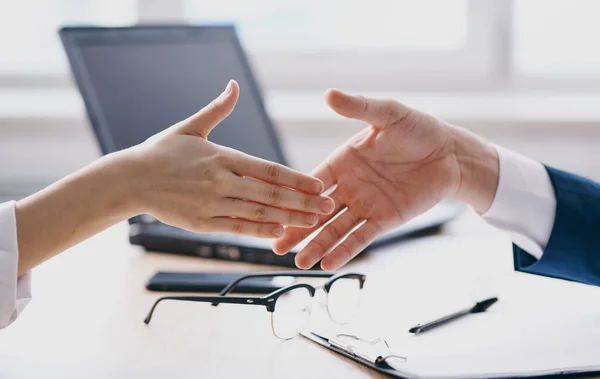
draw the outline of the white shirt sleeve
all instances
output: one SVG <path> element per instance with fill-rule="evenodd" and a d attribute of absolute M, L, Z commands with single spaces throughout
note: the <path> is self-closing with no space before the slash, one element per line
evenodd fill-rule
<path fill-rule="evenodd" d="M 14 321 L 24 308 L 31 298 L 31 277 L 30 272 L 17 278 L 18 266 L 18 247 L 15 212 L 15 201 L 0 204 L 0 329 L 4 328 Z"/>
<path fill-rule="evenodd" d="M 499 157 L 500 170 L 499 175 L 499 182 L 495 197 L 489 210 L 481 216 L 490 224 L 511 233 L 513 242 L 538 260 L 540 259 L 551 235 L 554 223 L 556 210 L 556 196 L 548 173 L 541 163 L 503 148 L 496 146 Z"/>

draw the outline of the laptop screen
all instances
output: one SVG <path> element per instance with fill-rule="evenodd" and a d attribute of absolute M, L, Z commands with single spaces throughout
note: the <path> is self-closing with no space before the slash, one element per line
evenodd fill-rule
<path fill-rule="evenodd" d="M 149 137 L 196 112 L 221 93 L 230 79 L 238 80 L 241 89 L 239 101 L 233 113 L 210 133 L 209 140 L 268 160 L 285 163 L 281 149 L 275 136 L 269 119 L 264 111 L 260 95 L 232 27 L 143 27 L 139 28 L 63 28 L 61 34 L 76 78 L 104 154 L 141 143 Z"/>

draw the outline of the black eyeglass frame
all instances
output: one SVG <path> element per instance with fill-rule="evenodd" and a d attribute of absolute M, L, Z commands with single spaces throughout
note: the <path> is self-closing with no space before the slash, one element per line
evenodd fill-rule
<path fill-rule="evenodd" d="M 310 284 L 300 283 L 289 285 L 276 290 L 262 297 L 254 296 L 224 296 L 230 292 L 242 281 L 250 278 L 267 277 L 293 277 L 316 278 L 330 278 L 322 287 L 328 293 L 335 281 L 344 278 L 351 278 L 358 279 L 360 284 L 360 289 L 362 289 L 367 275 L 352 272 L 348 273 L 335 273 L 303 271 L 274 271 L 272 272 L 262 272 L 246 274 L 242 275 L 228 284 L 217 296 L 166 296 L 158 298 L 153 305 L 144 321 L 145 324 L 149 324 L 156 307 L 161 302 L 165 300 L 191 301 L 194 302 L 208 302 L 215 306 L 221 303 L 237 304 L 256 305 L 265 306 L 268 312 L 274 312 L 278 298 L 290 291 L 300 288 L 306 288 L 312 298 L 315 294 L 316 288 Z"/>

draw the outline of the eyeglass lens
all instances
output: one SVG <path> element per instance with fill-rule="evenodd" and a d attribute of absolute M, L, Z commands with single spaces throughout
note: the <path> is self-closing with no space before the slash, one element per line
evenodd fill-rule
<path fill-rule="evenodd" d="M 333 282 L 327 294 L 327 308 L 329 315 L 334 322 L 341 324 L 346 324 L 352 321 L 358 313 L 361 295 L 360 281 L 358 278 L 342 277 Z"/>
<path fill-rule="evenodd" d="M 271 313 L 271 323 L 273 332 L 279 339 L 289 339 L 295 337 L 305 328 L 309 321 L 312 308 L 312 297 L 307 288 L 301 287 L 290 290 L 279 297 L 276 302 L 274 312 Z"/>

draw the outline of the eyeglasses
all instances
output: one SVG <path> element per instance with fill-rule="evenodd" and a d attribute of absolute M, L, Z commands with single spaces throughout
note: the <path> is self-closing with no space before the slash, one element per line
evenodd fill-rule
<path fill-rule="evenodd" d="M 360 296 L 367 276 L 357 273 L 340 273 L 336 274 L 323 272 L 288 271 L 272 272 L 254 273 L 243 275 L 231 282 L 216 296 L 167 296 L 157 299 L 150 310 L 144 322 L 148 325 L 158 304 L 165 300 L 172 300 L 198 302 L 207 302 L 217 307 L 220 303 L 257 305 L 265 306 L 271 317 L 271 327 L 275 336 L 284 340 L 290 339 L 300 334 L 309 322 L 313 300 L 317 289 L 323 289 L 326 295 L 327 310 L 330 318 L 336 323 L 343 324 L 350 322 L 358 312 Z M 242 281 L 252 278 L 264 278 L 267 277 L 323 278 L 329 278 L 325 284 L 317 287 L 304 283 L 293 284 L 279 289 L 261 297 L 231 296 L 225 296 L 236 288 Z"/>

